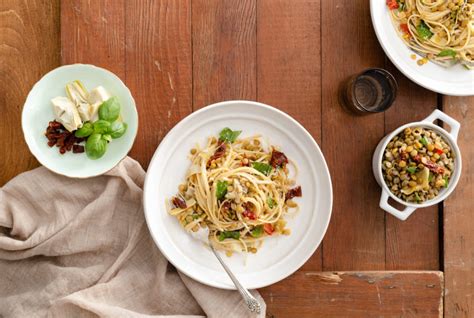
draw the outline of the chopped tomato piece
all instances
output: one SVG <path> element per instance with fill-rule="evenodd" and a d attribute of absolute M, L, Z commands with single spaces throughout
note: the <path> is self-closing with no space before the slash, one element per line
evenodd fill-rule
<path fill-rule="evenodd" d="M 406 23 L 402 23 L 401 25 L 400 23 L 400 29 L 406 34 L 410 34 L 408 26 Z"/>
<path fill-rule="evenodd" d="M 386 3 L 389 8 L 389 9 L 393 10 L 394 9 L 398 9 L 399 7 L 399 5 L 397 1 L 395 0 L 387 0 Z"/>
<path fill-rule="evenodd" d="M 435 147 L 435 152 L 440 155 L 443 154 L 443 150 L 436 148 Z"/>
<path fill-rule="evenodd" d="M 265 224 L 264 225 L 264 229 L 265 233 L 269 234 L 267 235 L 272 235 L 273 231 L 274 233 L 274 229 L 272 225 L 272 224 L 267 223 Z"/>
<path fill-rule="evenodd" d="M 241 214 L 245 217 L 249 218 L 251 220 L 255 220 L 256 218 L 256 216 L 254 212 L 247 210 L 246 210 Z"/>

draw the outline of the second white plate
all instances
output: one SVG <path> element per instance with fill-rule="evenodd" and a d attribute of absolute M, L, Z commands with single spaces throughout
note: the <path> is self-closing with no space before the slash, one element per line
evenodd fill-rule
<path fill-rule="evenodd" d="M 315 141 L 301 125 L 288 115 L 272 107 L 260 103 L 245 101 L 228 101 L 206 107 L 186 117 L 171 130 L 157 149 L 149 166 L 144 189 L 144 206 L 147 223 L 155 243 L 172 264 L 185 274 L 202 283 L 219 288 L 230 289 L 235 288 L 227 275 L 211 252 L 185 232 L 176 219 L 168 214 L 165 208 L 166 199 L 176 194 L 178 185 L 182 183 L 190 163 L 188 157 L 189 151 L 197 143 L 203 144 L 209 136 L 216 136 L 225 127 L 242 131 L 242 136 L 260 134 L 272 144 L 279 145 L 284 153 L 298 165 L 299 169 L 297 184 L 302 185 L 303 197 L 298 199 L 301 210 L 294 218 L 286 218 L 292 235 L 268 238 L 256 254 L 248 254 L 246 261 L 243 255 L 235 254 L 231 257 L 224 257 L 226 262 L 246 288 L 260 288 L 281 280 L 293 273 L 306 262 L 320 244 L 326 231 L 330 219 L 332 206 L 332 189 L 330 175 L 323 155 Z"/>
<path fill-rule="evenodd" d="M 390 13 L 385 0 L 371 0 L 370 7 L 372 22 L 378 39 L 384 51 L 394 65 L 406 76 L 416 83 L 428 89 L 442 94 L 460 96 L 474 95 L 474 70 L 468 70 L 459 64 L 449 68 L 445 68 L 434 63 L 430 62 L 422 66 L 417 65 L 416 61 L 411 59 L 409 56 L 415 53 L 407 47 L 399 37 L 391 20 Z"/>

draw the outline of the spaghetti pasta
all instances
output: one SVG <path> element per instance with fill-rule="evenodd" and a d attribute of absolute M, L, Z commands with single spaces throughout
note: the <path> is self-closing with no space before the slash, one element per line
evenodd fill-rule
<path fill-rule="evenodd" d="M 387 0 L 387 4 L 390 10 L 392 19 L 395 25 L 397 32 L 406 45 L 419 54 L 425 57 L 425 61 L 430 60 L 442 66 L 447 67 L 460 63 L 469 69 L 474 68 L 474 22 L 473 18 L 474 4 L 474 0 Z"/>
<path fill-rule="evenodd" d="M 294 179 L 290 179 L 288 165 L 292 164 L 283 153 L 273 146 L 266 150 L 259 135 L 238 139 L 240 132 L 226 128 L 221 131 L 218 139 L 211 136 L 203 150 L 198 146 L 190 151 L 191 164 L 184 183 L 180 185 L 178 194 L 167 202 L 169 214 L 176 216 L 182 226 L 188 231 L 198 231 L 200 227 L 209 227 L 209 239 L 215 248 L 225 250 L 229 256 L 234 252 L 250 252 L 255 253 L 265 237 L 291 234 L 283 217 L 292 209 L 297 211 L 299 205 L 291 199 L 301 195 L 301 187 L 294 186 Z"/>

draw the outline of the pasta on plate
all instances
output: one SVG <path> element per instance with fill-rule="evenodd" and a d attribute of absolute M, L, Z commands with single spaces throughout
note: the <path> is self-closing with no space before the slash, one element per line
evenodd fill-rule
<path fill-rule="evenodd" d="M 225 128 L 220 133 L 219 138 L 210 137 L 204 148 L 197 147 L 190 150 L 191 165 L 187 173 L 184 183 L 180 185 L 178 194 L 167 202 L 168 212 L 177 218 L 186 231 L 198 231 L 200 227 L 209 227 L 210 242 L 217 249 L 224 250 L 229 257 L 234 252 L 248 252 L 255 253 L 265 237 L 290 234 L 290 230 L 286 228 L 285 215 L 298 210 L 298 204 L 291 199 L 302 196 L 301 187 L 295 185 L 294 176 L 290 179 L 290 171 L 286 165 L 293 165 L 295 172 L 297 167 L 275 146 L 265 147 L 259 135 L 238 139 L 241 132 Z"/>
<path fill-rule="evenodd" d="M 416 52 L 426 58 L 418 61 L 420 65 L 425 63 L 429 60 L 442 66 L 447 67 L 460 63 L 469 69 L 474 68 L 474 22 L 473 18 L 474 4 L 474 0 L 387 0 L 387 5 L 390 10 L 392 20 L 399 35 L 406 45 Z"/>

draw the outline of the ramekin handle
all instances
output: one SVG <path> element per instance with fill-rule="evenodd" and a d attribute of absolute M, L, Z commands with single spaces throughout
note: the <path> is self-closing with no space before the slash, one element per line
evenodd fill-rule
<path fill-rule="evenodd" d="M 384 210 L 389 213 L 401 220 L 404 221 L 416 210 L 416 208 L 407 206 L 403 211 L 401 211 L 395 208 L 388 203 L 389 196 L 386 191 L 382 190 L 380 202 L 379 206 Z"/>
<path fill-rule="evenodd" d="M 458 134 L 461 126 L 459 122 L 454 119 L 443 112 L 439 110 L 436 109 L 427 117 L 423 120 L 432 123 L 437 119 L 438 119 L 446 123 L 451 127 L 451 131 L 449 133 L 453 138 L 456 142 L 457 140 Z"/>

